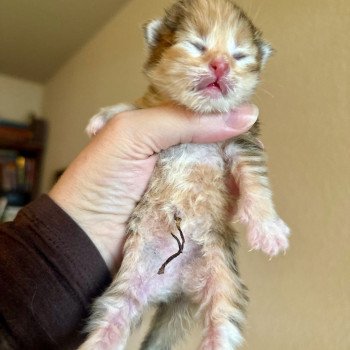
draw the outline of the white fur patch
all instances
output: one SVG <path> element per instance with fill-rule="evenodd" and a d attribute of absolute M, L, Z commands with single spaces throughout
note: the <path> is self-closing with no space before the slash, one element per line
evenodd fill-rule
<path fill-rule="evenodd" d="M 272 54 L 273 52 L 273 50 L 270 44 L 266 42 L 263 42 L 261 46 L 262 54 L 262 65 L 264 66 Z"/>
<path fill-rule="evenodd" d="M 154 20 L 153 20 L 146 24 L 145 29 L 145 37 L 146 41 L 149 46 L 153 46 L 156 44 L 158 33 L 158 31 L 162 24 L 163 23 L 162 20 L 158 19 Z"/>
<path fill-rule="evenodd" d="M 234 38 L 229 38 L 227 45 L 228 52 L 233 53 L 236 51 L 237 47 L 237 46 L 236 42 Z"/>

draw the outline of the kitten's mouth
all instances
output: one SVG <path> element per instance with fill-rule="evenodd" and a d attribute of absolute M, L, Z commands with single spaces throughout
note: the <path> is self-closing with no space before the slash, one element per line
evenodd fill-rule
<path fill-rule="evenodd" d="M 211 83 L 206 87 L 209 88 L 216 88 L 220 90 L 221 92 L 221 88 L 218 82 L 218 81 Z"/>
<path fill-rule="evenodd" d="M 222 79 L 220 80 L 218 79 L 213 81 L 212 77 L 207 79 L 204 79 L 200 82 L 198 86 L 198 90 L 202 92 L 212 98 L 218 98 L 227 95 L 228 91 L 228 87 L 226 81 L 225 83 Z"/>

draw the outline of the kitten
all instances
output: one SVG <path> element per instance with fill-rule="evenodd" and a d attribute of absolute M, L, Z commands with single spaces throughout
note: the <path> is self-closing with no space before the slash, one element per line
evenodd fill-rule
<path fill-rule="evenodd" d="M 200 350 L 236 349 L 243 340 L 241 331 L 244 321 L 244 311 L 247 303 L 246 290 L 239 276 L 235 259 L 236 244 L 230 209 L 235 200 L 226 185 L 228 177 L 233 177 L 239 188 L 238 219 L 247 225 L 248 239 L 253 249 L 260 249 L 272 257 L 288 248 L 289 229 L 277 215 L 271 197 L 263 147 L 258 139 L 259 125 L 257 122 L 249 132 L 225 142 L 204 145 L 192 144 L 179 145 L 161 152 L 148 189 L 134 211 L 128 223 L 128 234 L 122 266 L 108 290 L 95 303 L 89 326 L 90 335 L 80 349 L 124 349 L 131 330 L 140 320 L 143 312 L 150 305 L 159 305 L 149 333 L 141 346 L 143 350 L 170 350 L 190 327 L 195 319 L 203 319 L 203 335 Z M 162 19 L 149 22 L 145 27 L 145 37 L 149 50 L 149 57 L 145 65 L 145 73 L 150 83 L 148 91 L 140 100 L 131 105 L 117 105 L 104 109 L 90 121 L 87 130 L 90 135 L 95 134 L 116 113 L 130 109 L 150 107 L 170 102 L 184 106 L 199 113 L 226 113 L 250 99 L 259 80 L 259 75 L 273 49 L 262 39 L 260 31 L 255 27 L 242 10 L 229 0 L 183 0 L 175 3 Z"/>

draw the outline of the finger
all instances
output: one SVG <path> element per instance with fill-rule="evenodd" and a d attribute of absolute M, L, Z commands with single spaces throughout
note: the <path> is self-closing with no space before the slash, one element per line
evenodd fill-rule
<path fill-rule="evenodd" d="M 258 109 L 255 105 L 245 104 L 229 113 L 220 115 L 201 115 L 190 112 L 180 108 L 170 107 L 161 107 L 129 112 L 125 112 L 120 118 L 115 118 L 115 128 L 123 134 L 119 136 L 124 138 L 124 152 L 129 147 L 133 155 L 138 154 L 138 156 L 149 156 L 153 154 L 177 144 L 184 143 L 205 143 L 218 142 L 238 135 L 247 131 L 256 122 L 258 115 Z"/>

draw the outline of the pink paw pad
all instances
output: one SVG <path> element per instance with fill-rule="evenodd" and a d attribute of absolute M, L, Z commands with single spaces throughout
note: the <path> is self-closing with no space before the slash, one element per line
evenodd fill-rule
<path fill-rule="evenodd" d="M 285 252 L 289 245 L 288 241 L 288 237 L 290 234 L 290 230 L 286 224 L 279 218 L 273 218 L 275 219 L 267 220 L 261 223 L 257 222 L 251 223 L 248 228 L 248 240 L 253 250 L 261 250 L 265 253 L 271 257 L 278 255 L 281 252 Z"/>

